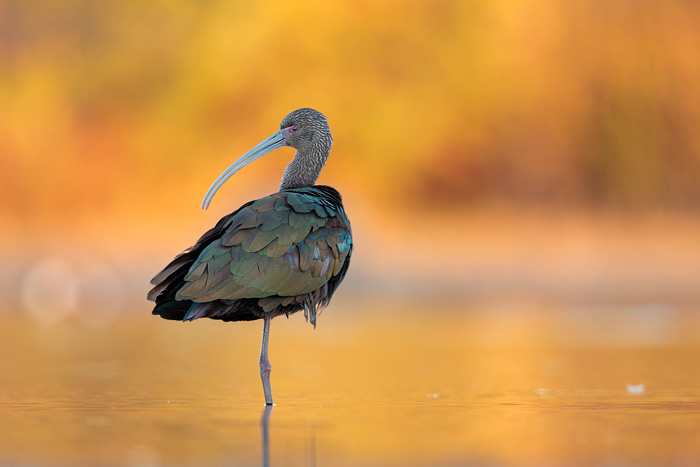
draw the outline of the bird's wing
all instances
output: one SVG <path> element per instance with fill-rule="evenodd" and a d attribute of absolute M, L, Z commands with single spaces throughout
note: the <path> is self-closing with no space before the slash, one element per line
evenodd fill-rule
<path fill-rule="evenodd" d="M 211 243 L 203 250 L 184 278 L 184 284 L 177 292 L 176 299 L 201 303 L 219 299 L 230 300 L 245 298 L 261 298 L 273 296 L 291 297 L 309 293 L 322 287 L 330 278 L 339 273 L 352 248 L 352 242 L 349 224 L 342 209 L 308 193 L 284 191 L 260 199 L 241 209 L 229 220 L 229 224 L 222 236 Z"/>

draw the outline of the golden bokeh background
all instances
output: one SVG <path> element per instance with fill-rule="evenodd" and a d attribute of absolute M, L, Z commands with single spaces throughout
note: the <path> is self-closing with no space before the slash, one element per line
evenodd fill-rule
<path fill-rule="evenodd" d="M 700 4 L 689 0 L 587 1 L 270 1 L 0 0 L 0 304 L 0 414 L 8 433 L 0 447 L 0 463 L 129 464 L 256 464 L 264 448 L 257 363 L 261 322 L 226 325 L 206 319 L 186 326 L 153 318 L 146 298 L 149 278 L 223 216 L 247 201 L 274 192 L 293 151 L 282 148 L 236 174 L 218 193 L 208 212 L 199 208 L 208 186 L 233 160 L 278 129 L 282 116 L 299 107 L 312 107 L 327 115 L 336 142 L 320 181 L 342 192 L 354 236 L 353 265 L 315 333 L 299 316 L 273 322 L 270 346 L 277 406 L 269 422 L 271 459 L 290 465 L 408 465 L 632 463 L 698 463 L 696 424 L 700 418 L 697 372 L 700 286 Z"/>
<path fill-rule="evenodd" d="M 0 215 L 5 299 L 16 302 L 19 281 L 38 262 L 51 257 L 74 271 L 84 269 L 86 260 L 106 267 L 124 283 L 125 297 L 142 296 L 142 280 L 226 213 L 246 201 L 273 192 L 292 151 L 279 151 L 230 180 L 207 214 L 199 211 L 199 202 L 210 182 L 233 160 L 275 130 L 283 115 L 305 105 L 327 114 L 336 142 L 321 181 L 342 191 L 355 231 L 354 286 L 381 284 L 374 292 L 461 291 L 477 294 L 576 295 L 603 294 L 606 282 L 619 279 L 622 289 L 642 296 L 699 298 L 692 286 L 700 256 L 700 78 L 698 6 L 691 1 L 645 2 L 564 2 L 555 0 L 474 2 L 264 2 L 92 2 L 75 1 L 3 2 L 0 6 Z"/>

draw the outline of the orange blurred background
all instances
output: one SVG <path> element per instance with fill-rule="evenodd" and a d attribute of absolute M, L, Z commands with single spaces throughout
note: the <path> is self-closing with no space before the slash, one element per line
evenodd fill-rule
<path fill-rule="evenodd" d="M 414 299 L 499 300 L 526 297 L 550 300 L 700 302 L 700 234 L 700 6 L 693 1 L 627 2 L 538 0 L 534 2 L 283 2 L 102 2 L 50 0 L 38 2 L 4 1 L 0 10 L 0 299 L 39 312 L 48 301 L 69 315 L 82 308 L 116 314 L 134 305 L 143 313 L 148 279 L 224 214 L 248 200 L 274 192 L 292 151 L 279 150 L 230 179 L 206 213 L 198 206 L 211 181 L 236 158 L 276 130 L 283 115 L 299 107 L 313 107 L 328 116 L 336 144 L 319 182 L 339 188 L 353 225 L 356 248 L 346 288 L 366 295 Z"/>
<path fill-rule="evenodd" d="M 696 369 L 700 347 L 700 3 L 689 0 L 382 1 L 182 1 L 0 0 L 0 343 L 0 419 L 4 420 L 0 464 L 255 464 L 268 447 L 274 465 L 350 465 L 581 464 L 699 464 L 700 378 Z M 270 344 L 276 407 L 264 436 L 258 364 L 261 322 L 226 326 L 208 319 L 186 326 L 150 316 L 149 279 L 218 220 L 247 201 L 275 192 L 293 150 L 281 149 L 245 168 L 222 187 L 207 212 L 199 206 L 208 187 L 232 161 L 277 130 L 284 115 L 299 107 L 312 107 L 327 115 L 336 144 L 319 181 L 342 192 L 355 243 L 351 268 L 315 332 L 300 316 L 274 323 Z"/>

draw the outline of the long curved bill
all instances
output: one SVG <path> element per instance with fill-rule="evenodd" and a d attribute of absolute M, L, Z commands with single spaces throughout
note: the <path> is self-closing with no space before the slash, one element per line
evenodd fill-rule
<path fill-rule="evenodd" d="M 286 135 L 282 129 L 257 145 L 237 160 L 220 175 L 211 186 L 207 192 L 202 203 L 202 208 L 207 209 L 218 189 L 233 175 L 242 168 L 255 160 L 268 153 L 285 145 Z"/>

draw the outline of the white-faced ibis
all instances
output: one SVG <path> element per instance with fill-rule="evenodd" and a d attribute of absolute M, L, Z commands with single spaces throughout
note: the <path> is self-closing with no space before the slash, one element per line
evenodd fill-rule
<path fill-rule="evenodd" d="M 328 303 L 347 271 L 353 247 L 350 224 L 343 207 L 341 195 L 332 186 L 314 185 L 330 153 L 332 138 L 326 117 L 313 109 L 303 108 L 290 113 L 282 120 L 279 131 L 253 148 L 224 171 L 209 189 L 201 205 L 205 210 L 222 184 L 241 168 L 272 150 L 285 146 L 296 148 L 296 155 L 287 166 L 278 192 L 246 204 L 224 217 L 192 246 L 179 255 L 151 280 L 153 287 L 147 298 L 156 302 L 153 313 L 167 319 L 190 321 L 201 317 L 227 321 L 264 320 L 260 368 L 266 404 L 273 404 L 269 378 L 268 339 L 271 318 L 281 315 L 289 315 L 303 309 L 305 317 L 315 326 L 317 313 Z"/>

